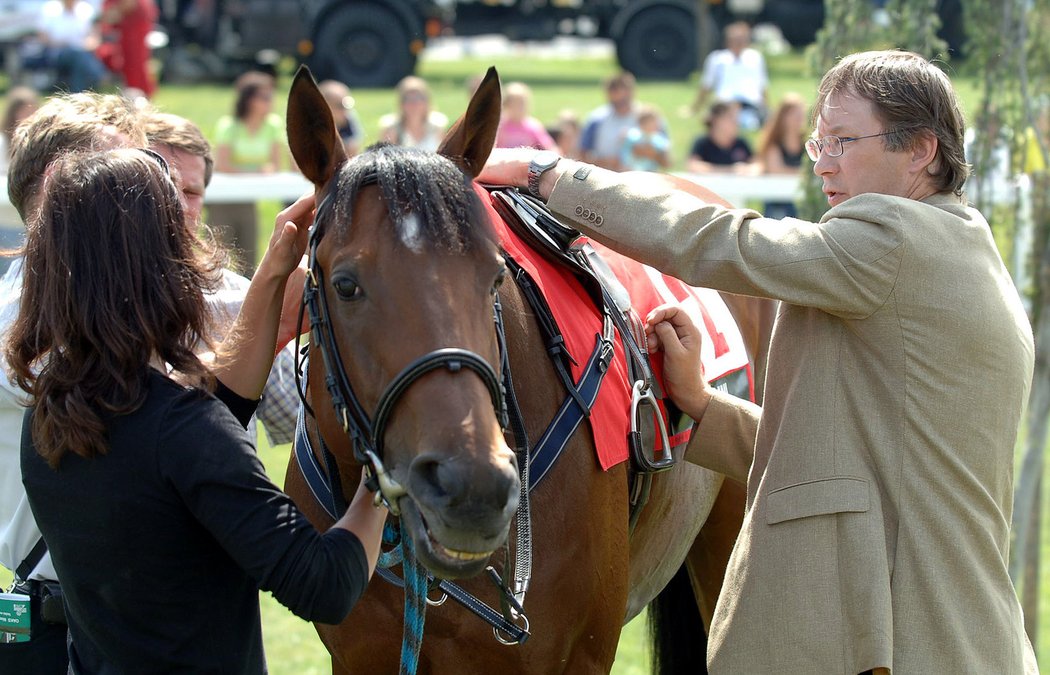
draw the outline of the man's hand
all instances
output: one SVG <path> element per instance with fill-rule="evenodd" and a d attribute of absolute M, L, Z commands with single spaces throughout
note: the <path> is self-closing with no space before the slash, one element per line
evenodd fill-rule
<path fill-rule="evenodd" d="M 668 394 L 676 406 L 696 421 L 702 418 L 711 397 L 711 390 L 707 385 L 701 360 L 702 333 L 684 309 L 676 305 L 663 305 L 651 311 L 646 320 L 646 334 L 650 352 L 664 351 L 664 379 Z"/>
<path fill-rule="evenodd" d="M 528 184 L 528 170 L 529 164 L 537 151 L 531 148 L 516 148 L 512 149 L 496 148 L 491 153 L 483 169 L 477 177 L 478 182 L 495 185 L 507 185 L 522 188 L 526 188 Z"/>

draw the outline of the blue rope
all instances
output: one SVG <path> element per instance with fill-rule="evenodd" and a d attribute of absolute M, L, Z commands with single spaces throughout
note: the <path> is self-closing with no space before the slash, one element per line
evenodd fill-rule
<path fill-rule="evenodd" d="M 414 544 L 410 536 L 403 536 L 401 546 L 404 556 L 403 567 L 405 582 L 405 619 L 401 659 L 400 675 L 415 675 L 418 667 L 419 655 L 423 637 L 428 586 L 426 569 L 421 565 L 415 555 Z"/>
<path fill-rule="evenodd" d="M 389 522 L 384 526 L 383 543 L 387 545 L 395 545 L 393 549 L 380 553 L 378 565 L 384 569 L 401 564 L 403 568 L 405 595 L 404 625 L 401 655 L 400 675 L 416 675 L 424 629 L 427 593 L 429 589 L 426 569 L 420 564 L 415 555 L 414 544 L 410 536 L 402 537 L 398 525 Z"/>

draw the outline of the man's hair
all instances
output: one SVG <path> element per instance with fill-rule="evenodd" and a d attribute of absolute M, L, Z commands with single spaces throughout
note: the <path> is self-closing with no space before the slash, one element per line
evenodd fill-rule
<path fill-rule="evenodd" d="M 16 86 L 9 91 L 7 97 L 7 103 L 0 126 L 0 131 L 8 145 L 8 152 L 10 152 L 12 137 L 24 108 L 32 106 L 34 110 L 39 106 L 40 100 L 39 94 L 31 88 L 23 86 Z"/>
<path fill-rule="evenodd" d="M 126 136 L 126 143 L 145 147 L 146 139 L 140 125 L 138 113 L 133 104 L 122 96 L 78 93 L 52 98 L 17 128 L 13 136 L 8 174 L 8 197 L 24 221 L 28 221 L 32 197 L 37 193 L 48 166 L 63 154 L 74 151 L 99 150 L 113 147 L 118 144 L 116 134 Z"/>
<path fill-rule="evenodd" d="M 608 78 L 605 82 L 605 88 L 607 91 L 615 87 L 620 87 L 630 89 L 634 89 L 636 82 L 634 75 L 627 71 L 621 71 L 616 74 Z"/>
<path fill-rule="evenodd" d="M 173 114 L 150 110 L 143 114 L 142 124 L 150 146 L 164 145 L 174 149 L 183 151 L 191 155 L 203 158 L 205 165 L 204 181 L 206 186 L 210 183 L 214 169 L 214 160 L 210 145 L 198 126 L 186 118 Z"/>
<path fill-rule="evenodd" d="M 822 77 L 813 114 L 816 119 L 831 96 L 854 96 L 868 100 L 889 133 L 881 139 L 887 149 L 897 151 L 913 148 L 923 134 L 932 134 L 939 142 L 934 160 L 927 169 L 939 191 L 950 191 L 960 195 L 969 172 L 964 153 L 964 118 L 957 96 L 947 75 L 932 63 L 918 54 L 900 51 L 871 51 L 846 56 Z"/>
<path fill-rule="evenodd" d="M 105 417 L 136 411 L 147 398 L 150 361 L 157 355 L 175 370 L 202 384 L 211 383 L 207 369 L 193 352 L 200 341 L 207 345 L 209 315 L 203 293 L 214 285 L 213 262 L 199 254 L 193 234 L 185 227 L 179 194 L 160 162 L 142 150 L 120 149 L 101 152 L 69 154 L 51 163 L 41 188 L 42 206 L 27 222 L 23 292 L 18 312 L 4 348 L 17 385 L 29 394 L 35 407 L 31 430 L 37 452 L 55 468 L 67 451 L 89 458 L 106 451 Z"/>

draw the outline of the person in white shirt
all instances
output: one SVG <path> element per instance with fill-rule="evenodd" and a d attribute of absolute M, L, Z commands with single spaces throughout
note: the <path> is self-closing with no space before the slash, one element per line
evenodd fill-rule
<path fill-rule="evenodd" d="M 763 123 L 767 107 L 768 77 L 765 61 L 761 53 L 751 46 L 751 28 L 746 22 L 739 21 L 725 27 L 725 48 L 712 51 L 705 60 L 698 93 L 692 108 L 694 113 L 704 109 L 710 96 L 719 102 L 737 102 L 740 106 L 739 118 L 741 127 L 747 130 L 757 130 Z"/>
<path fill-rule="evenodd" d="M 44 62 L 47 67 L 54 68 L 60 85 L 74 93 L 96 88 L 105 73 L 105 68 L 94 53 L 100 41 L 97 25 L 97 12 L 95 7 L 85 0 L 49 0 L 42 5 L 38 29 L 38 37 L 44 47 Z"/>

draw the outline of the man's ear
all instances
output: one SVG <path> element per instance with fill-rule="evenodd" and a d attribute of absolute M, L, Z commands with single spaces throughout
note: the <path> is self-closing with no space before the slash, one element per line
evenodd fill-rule
<path fill-rule="evenodd" d="M 918 134 L 914 140 L 911 150 L 911 168 L 914 174 L 920 172 L 932 175 L 938 172 L 940 168 L 937 152 L 940 143 L 937 138 L 931 131 L 925 130 Z"/>

